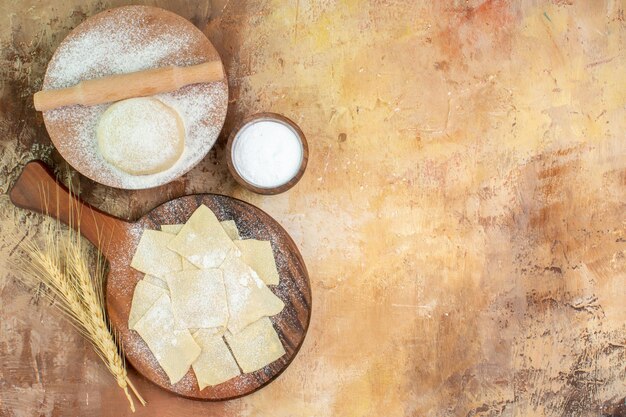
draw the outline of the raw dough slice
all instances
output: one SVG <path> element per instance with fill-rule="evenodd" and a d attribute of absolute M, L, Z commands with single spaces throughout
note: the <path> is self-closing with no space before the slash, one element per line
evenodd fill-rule
<path fill-rule="evenodd" d="M 175 224 L 171 225 L 161 225 L 161 230 L 164 232 L 175 235 L 178 234 L 184 225 L 182 224 Z M 186 259 L 182 257 L 182 269 L 185 270 L 196 270 L 199 269 Z"/>
<path fill-rule="evenodd" d="M 284 304 L 263 282 L 240 258 L 230 254 L 221 267 L 223 273 L 229 312 L 228 330 L 233 333 L 238 333 L 248 325 L 263 317 L 276 315 L 284 308 Z"/>
<path fill-rule="evenodd" d="M 160 278 L 153 275 L 146 274 L 143 279 L 143 281 L 159 287 L 165 290 L 169 293 L 169 288 L 165 279 Z"/>
<path fill-rule="evenodd" d="M 166 278 L 169 286 L 174 314 L 182 325 L 186 328 L 207 328 L 227 325 L 229 315 L 225 289 L 222 276 L 222 271 L 218 269 L 206 269 L 204 270 L 184 271 L 172 274 Z"/>
<path fill-rule="evenodd" d="M 184 224 L 174 224 L 170 225 L 161 225 L 161 231 L 171 234 L 175 235 L 179 233 L 182 228 Z"/>
<path fill-rule="evenodd" d="M 279 276 L 271 244 L 269 241 L 264 241 L 251 239 L 239 240 L 234 241 L 235 245 L 240 249 L 242 260 L 252 268 L 264 282 L 267 285 L 279 285 Z"/>
<path fill-rule="evenodd" d="M 133 329 L 135 325 L 145 314 L 155 302 L 158 298 L 167 293 L 167 291 L 160 287 L 152 284 L 144 280 L 140 280 L 135 287 L 129 315 L 128 325 L 129 329 Z"/>
<path fill-rule="evenodd" d="M 196 270 L 200 269 L 186 259 L 184 258 L 182 259 L 183 263 L 183 269 L 184 271 L 191 270 Z"/>
<path fill-rule="evenodd" d="M 218 326 L 220 327 L 215 327 L 199 329 L 189 329 L 193 336 L 195 337 L 197 332 L 202 332 L 202 334 L 209 335 L 216 335 L 223 336 L 226 330 L 226 328 L 222 326 Z"/>
<path fill-rule="evenodd" d="M 192 364 L 200 354 L 201 349 L 187 329 L 179 329 L 173 314 L 169 297 L 165 293 L 157 300 L 143 317 L 137 322 L 135 329 L 147 344 L 153 354 L 169 378 L 171 383 L 175 384 L 183 378 Z"/>
<path fill-rule="evenodd" d="M 200 390 L 206 388 L 204 387 L 217 385 L 237 376 L 241 373 L 237 364 L 221 335 L 212 334 L 212 329 L 202 329 L 193 334 L 196 343 L 201 347 L 201 354 L 192 365 Z"/>
<path fill-rule="evenodd" d="M 216 268 L 220 266 L 230 251 L 234 251 L 238 252 L 238 250 L 220 224 L 213 212 L 206 205 L 201 205 L 192 215 L 173 240 L 168 244 L 168 248 L 178 253 L 187 259 L 200 269 Z"/>
<path fill-rule="evenodd" d="M 144 230 L 131 263 L 131 267 L 147 274 L 154 275 L 158 277 L 163 278 L 170 273 L 182 270 L 182 258 L 176 253 L 166 247 L 175 236 L 161 231 L 151 230 Z"/>
<path fill-rule="evenodd" d="M 232 240 L 236 240 L 240 239 L 239 231 L 238 230 L 236 224 L 234 220 L 225 220 L 220 222 L 224 230 L 231 239 Z M 178 234 L 184 225 L 185 224 L 175 224 L 171 225 L 162 225 L 161 228 L 162 231 L 173 234 Z"/>
<path fill-rule="evenodd" d="M 240 239 L 240 237 L 238 229 L 234 220 L 227 220 L 220 222 L 220 223 L 227 234 L 233 241 Z"/>
<path fill-rule="evenodd" d="M 96 131 L 99 152 L 105 160 L 117 168 L 132 175 L 147 175 L 165 171 L 173 166 L 180 157 L 183 152 L 185 144 L 185 127 L 177 111 L 155 98 L 133 98 L 116 102 L 108 107 L 99 120 Z"/>
<path fill-rule="evenodd" d="M 225 335 L 226 340 L 231 348 L 237 362 L 244 373 L 250 373 L 260 369 L 278 359 L 285 354 L 284 348 L 269 318 L 265 317 L 251 324 L 237 334 L 233 334 L 228 331 Z"/>

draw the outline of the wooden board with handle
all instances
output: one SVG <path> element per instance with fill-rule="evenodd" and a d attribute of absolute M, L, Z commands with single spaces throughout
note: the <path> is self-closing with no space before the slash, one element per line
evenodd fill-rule
<path fill-rule="evenodd" d="M 254 392 L 276 378 L 291 363 L 304 341 L 311 315 L 311 292 L 308 274 L 303 260 L 294 242 L 283 228 L 272 218 L 261 210 L 245 202 L 224 195 L 206 194 L 186 196 L 169 201 L 157 207 L 133 223 L 114 217 L 86 204 L 72 194 L 57 181 L 47 166 L 38 160 L 27 164 L 9 194 L 12 202 L 19 207 L 50 215 L 64 223 L 80 224 L 80 232 L 100 250 L 109 262 L 106 289 L 107 312 L 113 327 L 118 333 L 128 360 L 143 376 L 165 389 L 188 398 L 217 401 L 238 397 Z M 271 241 L 280 277 L 280 285 L 270 288 L 285 304 L 283 311 L 271 319 L 287 352 L 280 359 L 253 373 L 241 375 L 222 384 L 200 391 L 192 370 L 177 384 L 172 385 L 137 332 L 129 330 L 127 324 L 134 287 L 143 275 L 129 266 L 143 229 L 159 229 L 160 225 L 184 223 L 202 203 L 214 211 L 219 220 L 235 220 L 243 240 L 252 238 Z"/>

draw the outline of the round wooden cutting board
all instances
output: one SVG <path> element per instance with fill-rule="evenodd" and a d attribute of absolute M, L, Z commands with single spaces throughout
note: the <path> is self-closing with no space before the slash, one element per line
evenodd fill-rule
<path fill-rule="evenodd" d="M 69 194 L 66 188 L 58 183 L 44 164 L 36 161 L 28 164 L 10 192 L 10 198 L 16 206 L 44 213 L 56 218 L 67 224 L 70 218 L 78 219 L 81 233 L 99 248 L 109 262 L 106 290 L 106 301 L 109 318 L 124 347 L 127 360 L 141 374 L 164 389 L 188 398 L 214 401 L 230 399 L 252 393 L 275 379 L 292 362 L 303 342 L 310 322 L 312 297 L 308 274 L 303 260 L 296 245 L 284 229 L 270 216 L 258 208 L 240 200 L 226 196 L 210 194 L 193 195 L 174 199 L 159 206 L 134 222 L 129 222 L 113 217 L 87 205 Z M 134 288 L 143 275 L 129 266 L 144 228 L 159 230 L 160 225 L 185 223 L 198 206 L 203 204 L 210 208 L 221 221 L 234 219 L 242 239 L 270 240 L 280 276 L 280 285 L 269 287 L 285 304 L 285 309 L 271 319 L 286 352 L 281 358 L 253 373 L 241 375 L 222 384 L 200 390 L 192 370 L 179 382 L 172 385 L 143 340 L 135 331 L 128 329 L 128 319 Z M 45 207 L 54 207 L 53 211 L 45 213 Z"/>
<path fill-rule="evenodd" d="M 221 62 L 219 55 L 214 47 L 204 34 L 190 22 L 179 15 L 160 8 L 145 6 L 123 6 L 102 12 L 89 18 L 73 29 L 56 50 L 47 67 L 43 85 L 44 90 L 71 87 L 83 80 L 175 65 L 182 67 L 213 61 Z M 144 189 L 158 186 L 174 180 L 190 170 L 205 157 L 217 139 L 224 123 L 228 102 L 228 85 L 225 76 L 219 81 L 189 85 L 170 93 L 156 95 L 160 100 L 177 110 L 184 122 L 186 131 L 185 150 L 179 160 L 171 168 L 155 174 L 135 176 L 121 171 L 102 158 L 97 148 L 96 130 L 99 119 L 111 103 L 92 106 L 75 105 L 44 111 L 43 116 L 46 128 L 53 143 L 65 160 L 83 175 L 95 181 L 112 187 L 130 189 Z"/>

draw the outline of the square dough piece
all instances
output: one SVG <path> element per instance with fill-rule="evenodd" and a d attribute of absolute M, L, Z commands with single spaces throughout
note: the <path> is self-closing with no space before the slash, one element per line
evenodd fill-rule
<path fill-rule="evenodd" d="M 266 317 L 251 324 L 237 334 L 233 334 L 228 331 L 225 335 L 226 340 L 231 348 L 237 362 L 245 373 L 250 373 L 260 369 L 280 358 L 286 353 L 277 333 L 274 328 L 270 319 Z"/>
<path fill-rule="evenodd" d="M 179 329 L 172 311 L 170 300 L 167 294 L 163 294 L 137 323 L 135 329 L 147 344 L 160 365 L 168 376 L 173 385 L 182 379 L 191 365 L 200 354 L 201 349 L 187 329 Z"/>
<path fill-rule="evenodd" d="M 201 205 L 192 215 L 176 236 L 168 243 L 168 248 L 178 253 L 184 257 L 197 267 L 203 269 L 215 268 L 219 267 L 230 251 L 238 251 L 238 250 L 220 224 L 215 215 L 208 207 Z"/>
<path fill-rule="evenodd" d="M 276 264 L 271 244 L 269 241 L 264 241 L 253 239 L 239 240 L 234 241 L 235 245 L 240 249 L 242 260 L 254 270 L 266 285 L 279 285 L 279 275 Z"/>
<path fill-rule="evenodd" d="M 224 220 L 226 221 L 221 221 L 220 223 L 227 234 L 233 241 L 241 239 L 240 238 L 240 237 L 238 229 L 234 220 Z"/>
<path fill-rule="evenodd" d="M 175 224 L 171 225 L 161 225 L 161 230 L 166 233 L 177 235 L 180 231 L 184 225 L 182 224 Z M 182 257 L 182 270 L 194 270 L 199 269 L 191 263 L 186 259 Z"/>
<path fill-rule="evenodd" d="M 231 254 L 224 262 L 221 268 L 224 274 L 224 282 L 228 302 L 229 318 L 227 327 L 230 332 L 237 333 L 247 326 L 263 317 L 272 316 L 279 313 L 284 307 L 283 301 L 275 295 L 270 290 L 250 267 L 243 262 L 239 257 Z"/>
<path fill-rule="evenodd" d="M 240 237 L 236 224 L 233 220 L 225 220 L 220 222 L 221 225 L 226 233 L 232 240 L 236 240 L 240 239 Z M 185 224 L 173 224 L 171 225 L 161 225 L 161 230 L 164 232 L 173 234 L 177 235 Z"/>
<path fill-rule="evenodd" d="M 220 334 L 214 334 L 212 329 L 202 329 L 195 332 L 193 336 L 196 342 L 201 348 L 201 353 L 192 365 L 195 374 L 201 391 L 208 386 L 214 386 L 229 380 L 237 376 L 241 373 L 239 368 L 228 347 Z"/>
<path fill-rule="evenodd" d="M 159 287 L 167 291 L 168 295 L 169 293 L 169 288 L 165 279 L 160 278 L 153 275 L 146 274 L 143 279 L 142 281 L 146 282 Z"/>
<path fill-rule="evenodd" d="M 184 224 L 173 224 L 169 225 L 161 225 L 161 231 L 171 234 L 175 235 L 179 233 L 182 228 Z"/>
<path fill-rule="evenodd" d="M 228 321 L 229 314 L 224 283 L 221 269 L 206 269 L 205 270 L 183 271 L 168 276 L 167 280 L 170 291 L 173 311 L 175 316 L 185 328 L 208 328 L 221 326 L 225 327 Z"/>
<path fill-rule="evenodd" d="M 200 269 L 186 259 L 182 257 L 182 261 L 183 271 L 193 270 L 197 270 Z"/>
<path fill-rule="evenodd" d="M 131 267 L 142 272 L 162 278 L 172 272 L 182 271 L 182 260 L 179 254 L 167 248 L 167 245 L 176 237 L 170 234 L 160 231 L 146 229 L 143 232 L 135 253 L 131 262 Z"/>
<path fill-rule="evenodd" d="M 216 335 L 223 336 L 227 328 L 220 326 L 219 327 L 215 327 L 199 329 L 189 329 L 193 336 L 195 337 L 196 333 L 200 332 L 205 335 Z"/>
<path fill-rule="evenodd" d="M 151 284 L 144 279 L 139 281 L 136 285 L 132 299 L 128 322 L 128 327 L 132 330 L 137 322 L 141 319 L 150 308 L 163 294 L 167 294 L 166 290 L 158 286 Z"/>

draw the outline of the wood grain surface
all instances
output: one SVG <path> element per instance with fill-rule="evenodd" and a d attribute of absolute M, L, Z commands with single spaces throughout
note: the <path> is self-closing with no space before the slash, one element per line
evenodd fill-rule
<path fill-rule="evenodd" d="M 284 371 L 294 358 L 303 343 L 310 322 L 312 299 L 307 269 L 296 245 L 282 227 L 268 215 L 252 205 L 230 197 L 210 194 L 187 196 L 168 201 L 143 216 L 135 222 L 128 222 L 111 216 L 89 206 L 73 195 L 61 184 L 56 181 L 52 172 L 41 161 L 34 161 L 27 164 L 10 191 L 10 199 L 16 206 L 51 216 L 66 224 L 80 227 L 80 232 L 92 242 L 110 262 L 106 280 L 106 299 L 107 315 L 124 349 L 126 358 L 135 369 L 149 380 L 169 391 L 188 398 L 218 401 L 235 398 L 249 394 L 268 384 Z M 178 383 L 171 384 L 168 377 L 138 333 L 128 328 L 128 322 L 135 286 L 145 275 L 129 267 L 144 229 L 160 230 L 162 224 L 184 224 L 200 205 L 208 206 L 220 220 L 234 220 L 242 239 L 257 239 L 271 242 L 280 279 L 279 285 L 270 288 L 285 304 L 285 308 L 271 319 L 286 352 L 281 358 L 252 373 L 240 375 L 216 386 L 210 386 L 200 391 L 195 375 L 191 369 Z"/>
<path fill-rule="evenodd" d="M 189 19 L 206 34 L 223 58 L 231 96 L 223 134 L 207 157 L 184 177 L 156 189 L 131 192 L 104 187 L 74 173 L 52 147 L 40 115 L 32 109 L 32 94 L 40 89 L 48 59 L 65 36 L 84 19 L 105 9 L 129 3 L 122 0 L 0 0 L 0 192 L 6 192 L 28 160 L 43 157 L 88 203 L 118 217 L 133 220 L 164 202 L 190 193 L 228 194 L 258 206 L 278 221 L 296 242 L 309 270 L 315 305 L 308 334 L 296 359 L 273 383 L 249 396 L 217 404 L 159 395 L 164 391 L 132 371 L 131 376 L 148 402 L 135 416 L 259 416 L 574 417 L 626 416 L 626 311 L 623 304 L 626 291 L 626 175 L 625 6 L 622 0 L 323 1 L 149 0 L 134 2 L 164 7 Z M 6 237 L 9 230 L 33 237 L 46 220 L 17 210 L 4 196 L 0 201 L 0 272 L 0 416 L 131 416 L 126 400 L 89 347 L 49 305 L 23 289 L 6 264 L 17 243 Z M 308 138 L 310 163 L 298 185 L 278 196 L 259 196 L 239 186 L 227 171 L 225 145 L 232 128 L 247 116 L 264 111 L 281 113 L 296 121 Z"/>

